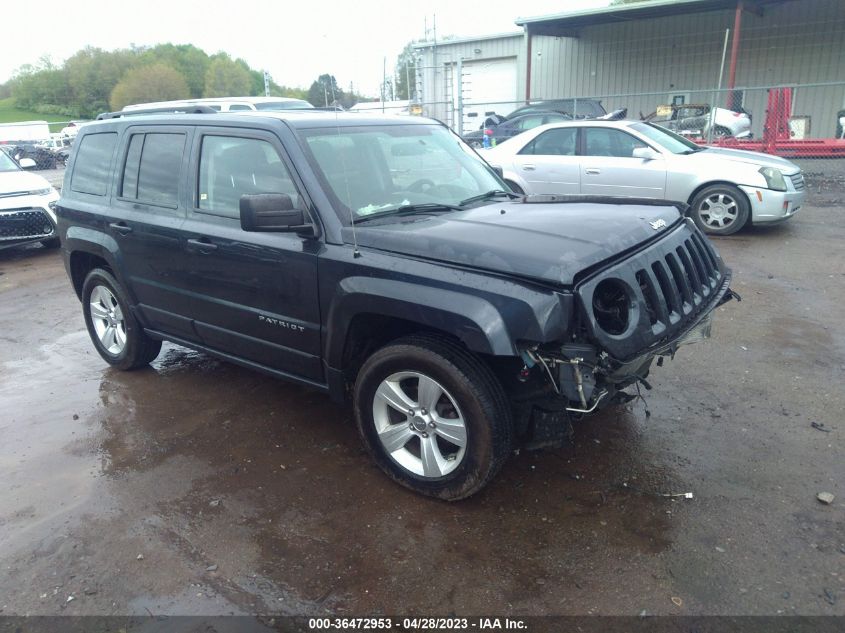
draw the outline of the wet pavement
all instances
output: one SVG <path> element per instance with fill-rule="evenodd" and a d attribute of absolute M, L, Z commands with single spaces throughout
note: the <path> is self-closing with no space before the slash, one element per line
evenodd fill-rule
<path fill-rule="evenodd" d="M 711 342 L 680 349 L 675 361 L 654 369 L 646 398 L 579 422 L 572 446 L 515 455 L 485 492 L 454 505 L 426 499 L 393 485 L 365 457 L 347 409 L 316 393 L 168 344 L 150 369 L 125 374 L 108 368 L 93 349 L 58 253 L 37 247 L 0 252 L 0 606 L 3 614 L 468 614 L 845 614 L 845 325 L 845 217 L 840 206 L 807 207 L 787 225 L 746 231 L 715 243 L 735 272 L 734 287 L 744 299 L 719 308 Z M 831 506 L 815 500 L 821 490 L 837 495 Z M 690 492 L 693 499 L 662 496 Z"/>

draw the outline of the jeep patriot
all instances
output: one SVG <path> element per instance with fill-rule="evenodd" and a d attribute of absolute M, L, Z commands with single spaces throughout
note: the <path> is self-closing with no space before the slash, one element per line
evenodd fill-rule
<path fill-rule="evenodd" d="M 164 340 L 314 388 L 352 405 L 360 436 L 376 463 L 397 482 L 420 493 L 448 500 L 465 498 L 485 486 L 517 445 L 541 443 L 568 426 L 568 420 L 631 397 L 623 389 L 644 384 L 655 358 L 674 357 L 679 345 L 708 336 L 713 309 L 731 298 L 730 273 L 711 244 L 684 214 L 684 205 L 663 201 L 602 198 L 522 197 L 511 192 L 495 170 L 445 126 L 427 118 L 327 112 L 159 114 L 114 113 L 79 130 L 57 212 L 64 261 L 94 347 L 110 366 L 129 371 L 155 360 Z"/>

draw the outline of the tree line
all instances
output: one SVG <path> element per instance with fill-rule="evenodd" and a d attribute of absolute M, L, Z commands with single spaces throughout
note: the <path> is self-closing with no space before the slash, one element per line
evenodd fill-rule
<path fill-rule="evenodd" d="M 0 87 L 0 96 L 11 96 L 17 107 L 45 114 L 65 115 L 71 118 L 91 118 L 104 111 L 118 110 L 131 103 L 204 97 L 265 95 L 264 72 L 252 68 L 242 59 L 234 59 L 224 52 L 211 55 L 193 45 L 176 45 L 167 43 L 149 47 L 134 47 L 112 51 L 88 47 L 77 52 L 58 67 L 47 58 L 42 58 L 38 64 L 22 66 L 13 78 Z M 280 85 L 270 79 L 270 95 L 307 99 L 309 91 Z"/>
<path fill-rule="evenodd" d="M 110 51 L 92 47 L 81 49 L 59 66 L 45 56 L 36 64 L 21 67 L 13 78 L 0 86 L 0 98 L 12 97 L 16 107 L 44 114 L 62 115 L 71 118 L 92 118 L 102 112 L 119 110 L 128 104 L 190 98 L 265 95 L 264 72 L 252 68 L 242 59 L 234 59 L 224 52 L 211 55 L 191 44 L 176 45 L 168 43 L 149 47 L 136 46 Z M 322 74 L 306 89 L 283 86 L 270 79 L 270 96 L 303 98 L 317 107 L 338 104 L 347 108 L 366 98 L 351 90 L 343 91 L 332 74 Z M 395 90 L 389 90 L 393 98 L 408 99 L 415 83 L 415 69 L 409 44 L 397 59 Z"/>

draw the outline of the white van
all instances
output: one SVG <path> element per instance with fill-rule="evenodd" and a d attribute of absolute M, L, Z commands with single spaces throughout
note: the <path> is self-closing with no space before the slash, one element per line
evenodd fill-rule
<path fill-rule="evenodd" d="M 152 108 L 187 107 L 200 105 L 209 107 L 220 112 L 228 112 L 254 110 L 274 111 L 302 109 L 314 109 L 309 102 L 300 99 L 281 97 L 221 97 L 219 98 L 205 98 L 133 104 L 123 107 L 124 111 Z"/>

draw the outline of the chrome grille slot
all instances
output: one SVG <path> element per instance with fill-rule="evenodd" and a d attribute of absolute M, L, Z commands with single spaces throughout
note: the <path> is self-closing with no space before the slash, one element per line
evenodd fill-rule
<path fill-rule="evenodd" d="M 806 185 L 803 172 L 799 172 L 790 176 L 789 177 L 792 182 L 793 186 L 796 191 L 802 191 L 806 189 Z"/>

